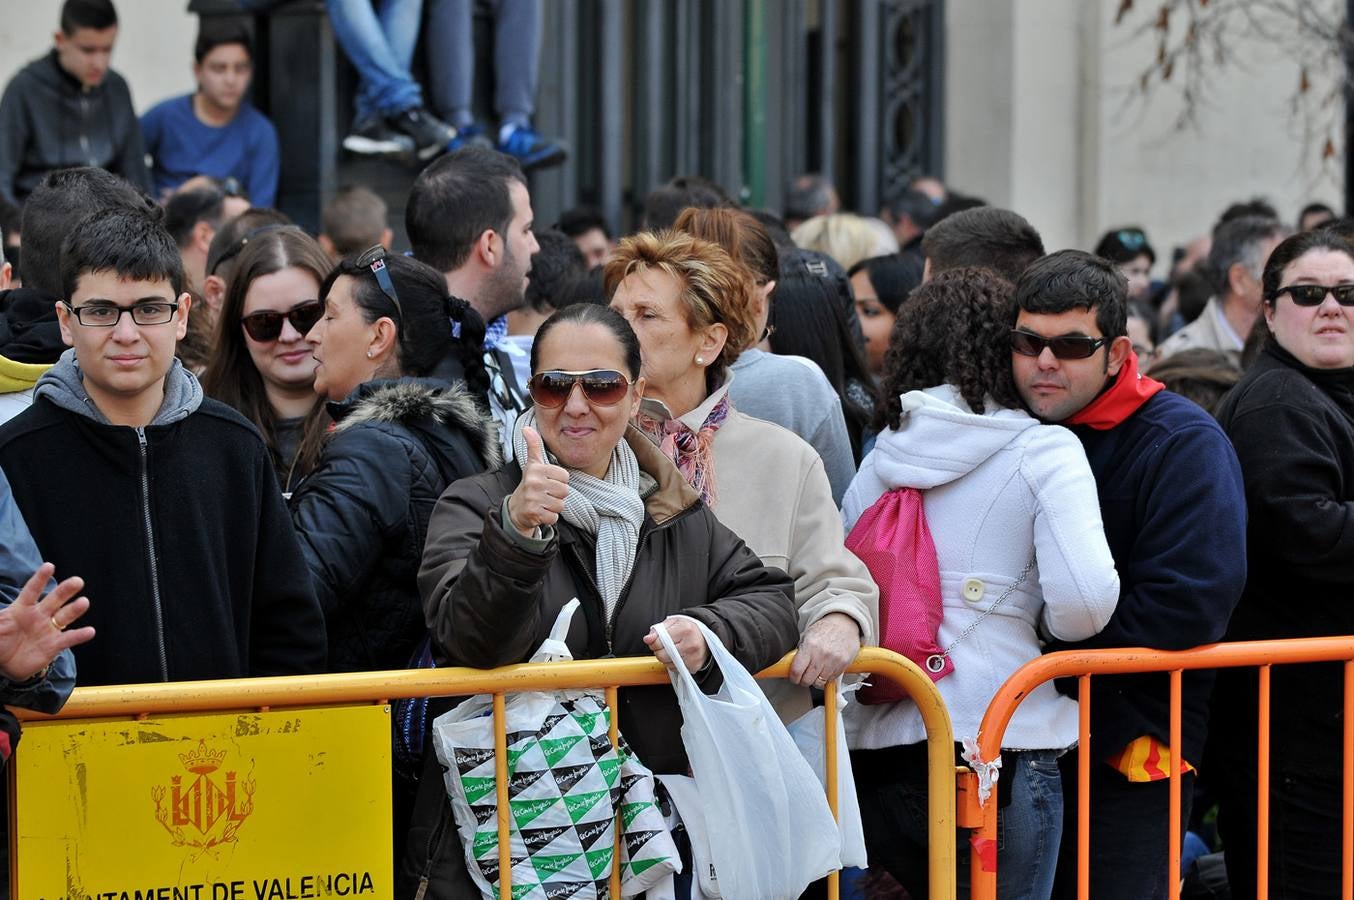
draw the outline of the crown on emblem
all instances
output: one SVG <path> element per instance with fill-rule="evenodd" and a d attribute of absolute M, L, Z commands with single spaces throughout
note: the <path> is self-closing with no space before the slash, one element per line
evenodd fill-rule
<path fill-rule="evenodd" d="M 185 768 L 191 772 L 201 775 L 209 774 L 219 768 L 224 761 L 227 754 L 225 750 L 215 751 L 208 749 L 205 744 L 205 740 L 200 740 L 198 748 L 188 753 L 178 755 Z"/>

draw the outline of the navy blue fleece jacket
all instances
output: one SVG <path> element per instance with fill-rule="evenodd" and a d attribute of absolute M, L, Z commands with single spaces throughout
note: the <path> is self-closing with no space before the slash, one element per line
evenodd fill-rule
<path fill-rule="evenodd" d="M 1103 431 L 1075 425 L 1070 429 L 1081 439 L 1096 479 L 1107 539 L 1122 582 L 1118 608 L 1105 629 L 1085 642 L 1051 644 L 1047 650 L 1143 647 L 1175 651 L 1221 640 L 1246 580 L 1246 508 L 1243 482 L 1235 452 L 1221 428 L 1197 404 L 1162 390 L 1115 428 Z M 1092 679 L 1091 727 L 1094 757 L 1104 759 L 1145 733 L 1164 741 L 1169 737 L 1169 681 L 1167 675 L 1100 676 Z M 1183 682 L 1183 749 L 1186 760 L 1197 764 L 1202 754 L 1213 676 L 1211 672 L 1186 672 Z M 1075 696 L 1075 684 L 1062 686 Z"/>

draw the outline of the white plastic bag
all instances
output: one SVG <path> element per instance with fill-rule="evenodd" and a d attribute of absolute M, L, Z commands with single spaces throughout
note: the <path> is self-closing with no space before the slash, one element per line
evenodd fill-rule
<path fill-rule="evenodd" d="M 867 868 L 866 850 L 861 817 L 841 713 L 845 710 L 859 684 L 843 687 L 838 679 L 837 767 L 838 826 L 841 836 L 841 863 L 843 867 Z M 788 731 L 826 790 L 825 712 L 823 707 L 816 707 L 788 725 Z"/>
<path fill-rule="evenodd" d="M 718 896 L 732 900 L 796 900 L 808 885 L 840 867 L 841 838 L 817 778 L 753 678 L 704 624 L 689 618 L 701 631 L 713 660 L 723 675 L 723 684 L 715 695 L 706 696 L 690 675 L 662 623 L 654 627 L 675 668 L 669 671 L 683 716 L 682 737 L 700 800 L 710 856 L 716 876 Z M 692 833 L 693 845 L 701 838 Z"/>
<path fill-rule="evenodd" d="M 625 839 L 622 843 L 622 895 L 628 897 L 658 886 L 682 867 L 675 846 L 654 802 L 654 776 L 622 745 L 613 749 L 608 736 L 610 713 L 601 694 L 586 691 L 518 692 L 507 697 L 506 714 L 510 819 L 509 839 L 514 900 L 536 900 L 565 895 L 578 900 L 606 897 L 614 853 L 616 812 L 622 812 Z M 486 899 L 497 897 L 499 881 L 497 822 L 491 696 L 474 696 L 433 722 L 432 735 L 439 760 L 446 769 L 445 780 L 470 876 Z M 562 609 L 551 633 L 532 658 L 536 662 L 572 659 L 564 638 L 579 600 L 574 599 Z"/>

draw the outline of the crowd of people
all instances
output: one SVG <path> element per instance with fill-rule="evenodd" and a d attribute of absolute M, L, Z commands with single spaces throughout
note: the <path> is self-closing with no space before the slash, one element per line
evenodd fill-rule
<path fill-rule="evenodd" d="M 845 212 L 828 178 L 797 177 L 780 212 L 740 208 L 719 185 L 692 174 L 652 191 L 634 231 L 617 238 L 603 216 L 581 207 L 540 228 L 513 133 L 436 149 L 405 203 L 409 253 L 395 251 L 385 201 L 362 185 L 338 193 L 313 237 L 274 208 L 276 135 L 240 102 L 251 46 L 204 30 L 196 48 L 198 92 L 157 106 L 140 121 L 154 165 L 145 170 L 135 119 L 107 115 L 96 155 L 50 157 L 27 84 L 130 104 L 106 61 L 117 27 L 103 0 L 67 0 L 53 53 L 18 75 L 0 103 L 0 187 L 23 211 L 0 222 L 21 239 L 18 266 L 0 266 L 0 700 L 51 713 L 76 686 L 445 666 L 491 667 L 528 660 L 572 596 L 584 601 L 566 640 L 576 659 L 657 654 L 659 622 L 700 684 L 715 684 L 699 622 L 754 672 L 797 650 L 790 677 L 765 689 L 786 722 L 807 711 L 866 645 L 915 654 L 936 680 L 958 737 L 974 737 L 993 693 L 1021 665 L 1055 649 L 1184 648 L 1220 641 L 1354 633 L 1343 591 L 1354 555 L 1354 225 L 1315 203 L 1290 228 L 1260 199 L 1227 207 L 1209 234 L 1177 250 L 1165 280 L 1143 228 L 1112 228 L 1093 248 L 1048 251 L 1030 221 L 922 177 L 875 211 Z M 1172 758 L 1167 675 L 1097 677 L 1090 692 L 1092 897 L 1166 897 L 1171 771 L 1184 777 L 1181 828 L 1207 848 L 1214 804 L 1233 897 L 1256 895 L 1257 676 L 1237 670 L 1183 675 L 1180 758 Z M 1334 897 L 1340 883 L 1342 676 L 1339 666 L 1301 665 L 1274 674 L 1269 892 L 1286 897 Z M 1076 687 L 1044 684 L 1017 710 L 1003 741 L 997 861 L 1000 897 L 1075 897 Z M 907 698 L 870 693 L 846 718 L 870 862 L 917 898 L 927 894 L 926 748 L 920 716 Z M 434 751 L 416 742 L 395 753 L 393 849 L 400 897 L 474 897 Z M 657 773 L 686 773 L 676 699 L 665 686 L 621 690 L 619 727 L 640 760 Z M 375 134 L 421 106 L 373 77 L 357 98 Z M 534 88 L 499 84 L 505 127 L 530 130 L 518 93 Z M 877 564 L 882 537 L 926 579 Z M 919 601 L 939 623 L 926 635 L 897 618 Z M 450 121 L 463 137 L 475 127 L 451 90 Z M 0 756 L 20 737 L 13 717 L 0 721 Z M 400 32 L 394 3 L 385 5 L 387 43 Z M 452 701 L 435 699 L 417 713 L 425 722 Z"/>

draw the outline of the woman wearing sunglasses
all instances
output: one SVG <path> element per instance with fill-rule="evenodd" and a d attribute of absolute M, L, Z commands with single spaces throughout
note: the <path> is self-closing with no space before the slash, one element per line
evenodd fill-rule
<path fill-rule="evenodd" d="M 419 579 L 439 663 L 485 668 L 526 661 L 547 635 L 562 606 L 575 596 L 583 601 L 567 638 L 575 658 L 655 655 L 669 663 L 650 626 L 664 621 L 689 669 L 699 673 L 709 660 L 705 642 L 689 617 L 707 625 L 749 671 L 759 671 L 793 648 L 797 639 L 791 584 L 783 572 L 765 567 L 707 508 L 672 463 L 629 422 L 644 393 L 639 342 L 626 321 L 606 307 L 578 303 L 554 313 L 541 327 L 532 346 L 530 392 L 535 406 L 516 420 L 513 461 L 494 472 L 458 481 L 441 497 L 434 511 Z M 688 766 L 679 732 L 681 720 L 673 691 L 667 686 L 621 689 L 618 726 L 641 761 L 657 773 L 686 773 Z M 421 791 L 402 875 L 415 881 L 433 865 L 470 886 L 435 758 L 430 752 Z M 432 846 L 439 818 L 445 818 L 442 845 Z"/>
<path fill-rule="evenodd" d="M 974 738 L 991 697 L 1011 673 L 1039 655 L 1044 638 L 1081 640 L 1100 632 L 1117 606 L 1119 581 L 1104 533 L 1093 475 L 1079 441 L 1065 428 L 1040 424 L 1023 410 L 1012 374 L 1009 329 L 1014 317 L 1013 286 L 985 269 L 963 268 L 946 271 L 914 290 L 901 308 L 885 362 L 878 438 L 843 500 L 843 516 L 849 529 L 889 489 L 918 489 L 939 569 L 942 618 L 936 640 L 936 672 L 954 667 L 937 681 L 958 738 Z M 1002 844 L 998 852 L 998 894 L 1003 898 L 1048 898 L 1052 889 L 1063 819 L 1058 756 L 1077 740 L 1078 706 L 1046 683 L 1018 708 L 1006 732 L 997 797 Z M 852 758 L 870 860 L 886 867 L 914 897 L 927 896 L 926 748 L 924 727 L 914 704 L 907 701 L 849 708 Z M 960 853 L 961 881 L 966 886 L 968 853 Z"/>
<path fill-rule="evenodd" d="M 402 668 L 414 657 L 426 633 L 416 579 L 429 515 L 438 496 L 455 480 L 499 464 L 497 434 L 487 413 L 472 398 L 475 385 L 450 384 L 426 377 L 449 352 L 459 352 L 468 383 L 488 384 L 478 349 L 485 325 L 463 300 L 448 297 L 443 276 L 428 266 L 405 256 L 387 256 L 379 245 L 355 260 L 344 260 L 325 280 L 319 293 L 325 310 L 308 335 L 316 362 L 314 389 L 326 399 L 335 425 L 314 471 L 304 480 L 291 499 L 293 517 L 326 618 L 331 671 L 363 671 Z M 451 338 L 449 321 L 459 323 L 459 338 Z"/>
<path fill-rule="evenodd" d="M 1354 248 L 1333 232 L 1321 230 L 1294 235 L 1277 245 L 1262 272 L 1263 312 L 1270 333 L 1260 354 L 1222 404 L 1217 417 L 1233 442 L 1241 467 L 1249 510 L 1245 590 L 1226 631 L 1227 641 L 1354 634 L 1354 612 L 1348 592 L 1354 577 L 1354 300 Z M 1310 898 L 1339 896 L 1341 885 L 1341 737 L 1346 715 L 1340 665 L 1281 665 L 1273 670 L 1270 699 L 1270 896 Z M 1219 776 L 1219 827 L 1227 846 L 1226 861 L 1233 897 L 1256 896 L 1257 750 L 1258 674 L 1252 669 L 1221 669 L 1215 689 L 1209 739 L 1219 761 L 1208 771 Z"/>
<path fill-rule="evenodd" d="M 328 422 L 323 403 L 313 392 L 315 361 L 306 334 L 321 316 L 320 287 L 333 264 L 316 241 L 297 229 L 270 233 L 250 242 L 241 254 L 218 316 L 215 349 L 202 379 L 206 394 L 237 409 L 259 429 L 270 451 L 283 493 L 290 492 L 316 464 Z"/>
<path fill-rule="evenodd" d="M 786 722 L 811 709 L 810 687 L 821 688 L 844 671 L 864 644 L 874 644 L 878 592 L 864 565 L 844 547 L 841 523 L 821 457 L 810 445 L 786 429 L 738 412 L 729 399 L 730 364 L 755 335 L 752 275 L 717 245 L 682 232 L 642 233 L 623 240 L 604 268 L 612 307 L 630 321 L 643 347 L 646 393 L 637 422 L 709 504 L 722 523 L 741 536 L 764 563 L 786 571 L 793 579 L 802 640 L 791 673 L 791 682 L 766 682 L 764 690 Z"/>

